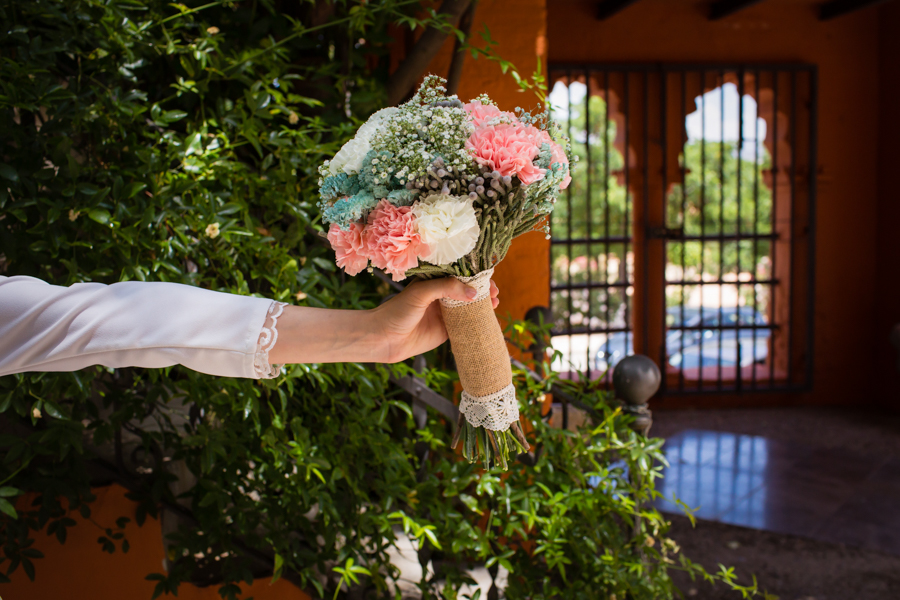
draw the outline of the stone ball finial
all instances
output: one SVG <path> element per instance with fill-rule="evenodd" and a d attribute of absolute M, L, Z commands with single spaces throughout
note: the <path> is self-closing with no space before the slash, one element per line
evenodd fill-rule
<path fill-rule="evenodd" d="M 617 398 L 631 405 L 641 405 L 646 403 L 659 389 L 661 382 L 661 373 L 656 364 L 649 358 L 643 355 L 633 355 L 625 358 L 616 364 L 613 375 L 613 384 Z"/>

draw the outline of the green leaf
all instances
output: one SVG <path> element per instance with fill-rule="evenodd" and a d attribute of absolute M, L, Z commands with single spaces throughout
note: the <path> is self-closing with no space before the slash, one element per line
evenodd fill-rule
<path fill-rule="evenodd" d="M 186 117 L 188 113 L 178 110 L 171 110 L 169 111 L 165 111 L 162 116 L 162 120 L 168 123 L 180 120 Z"/>
<path fill-rule="evenodd" d="M 14 519 L 18 519 L 17 513 L 15 509 L 11 503 L 4 499 L 0 498 L 0 512 L 2 512 Z"/>
<path fill-rule="evenodd" d="M 251 107 L 255 110 L 261 110 L 267 107 L 271 101 L 271 97 L 268 93 L 264 92 L 258 92 L 252 96 L 252 100 Z"/>
<path fill-rule="evenodd" d="M 19 177 L 17 171 L 11 166 L 5 163 L 0 163 L 0 176 L 8 180 L 13 181 L 18 181 Z"/>
<path fill-rule="evenodd" d="M 8 486 L 3 486 L 5 487 L 0 487 L 0 498 L 5 498 L 18 496 L 22 494 L 23 492 L 17 488 Z"/>
<path fill-rule="evenodd" d="M 133 182 L 124 187 L 124 195 L 123 193 L 125 199 L 130 199 L 139 193 L 147 188 L 146 184 L 139 182 Z"/>
<path fill-rule="evenodd" d="M 270 583 L 274 583 L 281 577 L 284 561 L 283 555 L 276 553 L 274 557 L 274 562 L 273 577 Z"/>
<path fill-rule="evenodd" d="M 89 218 L 103 225 L 109 224 L 110 220 L 110 216 L 109 212 L 104 209 L 97 208 L 91 209 L 88 213 Z"/>
<path fill-rule="evenodd" d="M 194 154 L 202 154 L 202 137 L 200 133 L 196 132 L 187 138 L 185 142 L 185 157 Z"/>

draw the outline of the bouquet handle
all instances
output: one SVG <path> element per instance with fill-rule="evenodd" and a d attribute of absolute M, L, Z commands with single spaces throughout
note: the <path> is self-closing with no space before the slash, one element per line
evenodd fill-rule
<path fill-rule="evenodd" d="M 455 278 L 475 288 L 477 292 L 475 299 L 467 303 L 446 298 L 441 299 L 441 309 L 463 390 L 459 409 L 470 425 L 494 431 L 505 431 L 520 419 L 508 351 L 502 331 L 493 310 L 490 294 L 490 281 L 494 269 L 488 269 L 470 277 L 455 276 Z"/>

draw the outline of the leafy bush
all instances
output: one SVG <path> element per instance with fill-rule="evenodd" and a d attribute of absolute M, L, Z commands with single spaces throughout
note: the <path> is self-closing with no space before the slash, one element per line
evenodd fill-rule
<path fill-rule="evenodd" d="M 237 582 L 262 575 L 284 576 L 314 593 L 338 597 L 348 588 L 371 597 L 391 596 L 398 573 L 387 552 L 399 535 L 407 535 L 442 568 L 421 583 L 422 592 L 454 598 L 471 562 L 510 569 L 509 598 L 628 596 L 636 598 L 668 598 L 674 591 L 666 572 L 675 553 L 661 515 L 634 502 L 650 498 L 660 441 L 637 437 L 600 391 L 577 390 L 603 417 L 580 435 L 547 428 L 535 401 L 547 387 L 519 376 L 528 419 L 545 448 L 533 467 L 513 472 L 505 480 L 465 463 L 447 449 L 452 426 L 431 413 L 424 428 L 415 423 L 409 400 L 388 378 L 410 370 L 349 364 L 291 366 L 278 381 L 218 379 L 177 367 L 163 370 L 90 368 L 74 373 L 32 373 L 1 378 L 0 537 L 6 576 L 20 567 L 35 577 L 34 536 L 50 534 L 65 542 L 73 509 L 90 516 L 91 486 L 108 480 L 124 484 L 139 503 L 138 522 L 164 507 L 184 524 L 168 541 L 169 572 L 154 574 L 157 594 L 175 592 L 180 581 L 218 582 L 224 597 L 237 597 Z M 0 274 L 36 276 L 56 284 L 134 280 L 170 281 L 318 307 L 368 308 L 389 291 L 375 278 L 343 279 L 317 235 L 316 167 L 348 137 L 364 116 L 384 103 L 391 27 L 441 26 L 441 16 L 421 17 L 420 1 L 282 3 L 274 0 L 172 4 L 159 0 L 0 0 L 0 193 Z M 106 552 L 128 551 L 121 520 L 100 541 Z M 437 368 L 426 375 L 433 386 L 448 387 L 453 375 Z M 16 499 L 26 492 L 36 499 L 16 513 Z M 638 535 L 631 528 L 638 511 L 645 522 Z M 643 474 L 634 488 L 627 472 Z"/>

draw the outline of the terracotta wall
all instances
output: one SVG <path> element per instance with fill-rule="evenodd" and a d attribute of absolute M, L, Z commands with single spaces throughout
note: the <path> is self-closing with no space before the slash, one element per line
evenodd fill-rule
<path fill-rule="evenodd" d="M 888 330 L 900 321 L 900 182 L 897 177 L 900 173 L 900 3 L 894 2 L 881 8 L 879 14 L 879 62 L 880 94 L 879 127 L 878 229 L 876 282 L 877 306 L 874 343 L 877 354 L 876 364 L 879 378 L 878 399 L 894 410 L 900 410 L 900 373 L 896 367 L 898 350 L 888 344 Z"/>
<path fill-rule="evenodd" d="M 61 545 L 56 538 L 42 533 L 36 535 L 33 547 L 44 554 L 44 559 L 34 559 L 36 574 L 34 583 L 29 580 L 21 567 L 11 576 L 12 582 L 0 585 L 0 596 L 7 600 L 117 600 L 122 599 L 149 600 L 157 583 L 144 579 L 150 573 L 162 573 L 164 554 L 159 520 L 148 518 L 141 528 L 133 521 L 137 504 L 125 497 L 126 490 L 117 485 L 93 489 L 97 499 L 92 505 L 91 520 L 86 520 L 75 510 L 70 516 L 78 523 L 68 530 L 66 543 Z M 257 600 L 309 600 L 309 596 L 283 579 L 271 584 L 269 579 L 259 579 L 251 586 L 241 584 L 243 597 L 253 596 Z M 128 553 L 122 553 L 119 549 L 113 554 L 104 553 L 97 541 L 106 527 L 115 528 L 115 520 L 123 515 L 132 519 L 124 531 L 130 546 Z M 182 583 L 177 597 L 182 600 L 220 600 L 217 586 L 202 588 Z M 23 499 L 20 503 L 20 510 L 25 508 Z"/>
<path fill-rule="evenodd" d="M 546 0 L 479 0 L 473 21 L 472 38 L 474 44 L 482 45 L 479 33 L 486 24 L 497 45 L 495 51 L 505 59 L 513 62 L 523 77 L 530 77 L 536 69 L 539 55 L 546 68 Z M 508 315 L 515 319 L 522 319 L 526 311 L 533 306 L 547 306 L 549 302 L 549 243 L 541 232 L 524 234 L 514 242 L 507 257 L 496 269 L 494 278 L 500 289 L 501 304 L 496 310 L 501 319 Z M 531 92 L 523 93 L 510 75 L 503 74 L 498 64 L 481 59 L 475 60 L 466 55 L 458 95 L 464 102 L 486 92 L 505 110 L 513 110 L 517 105 L 530 110 L 538 105 L 538 98 Z M 430 66 L 430 72 L 446 77 L 452 55 L 453 41 L 449 40 Z"/>
<path fill-rule="evenodd" d="M 821 3 L 813 0 L 766 0 L 718 22 L 706 18 L 710 3 L 691 0 L 641 0 L 604 22 L 595 18 L 596 1 L 551 0 L 547 19 L 550 62 L 807 62 L 819 66 L 819 153 L 814 390 L 812 394 L 755 394 L 739 398 L 691 399 L 691 404 L 859 403 L 868 401 L 876 391 L 876 297 L 890 264 L 877 259 L 879 211 L 887 218 L 891 201 L 884 193 L 879 208 L 878 167 L 879 131 L 879 8 L 870 8 L 827 22 L 818 21 L 815 7 Z M 882 65 L 881 77 L 898 70 L 896 61 Z M 882 27 L 882 35 L 896 37 L 898 28 Z M 883 243 L 896 243 L 896 224 L 893 237 L 885 233 Z M 896 133 L 890 143 L 896 154 Z M 881 45 L 895 47 L 896 40 Z"/>

